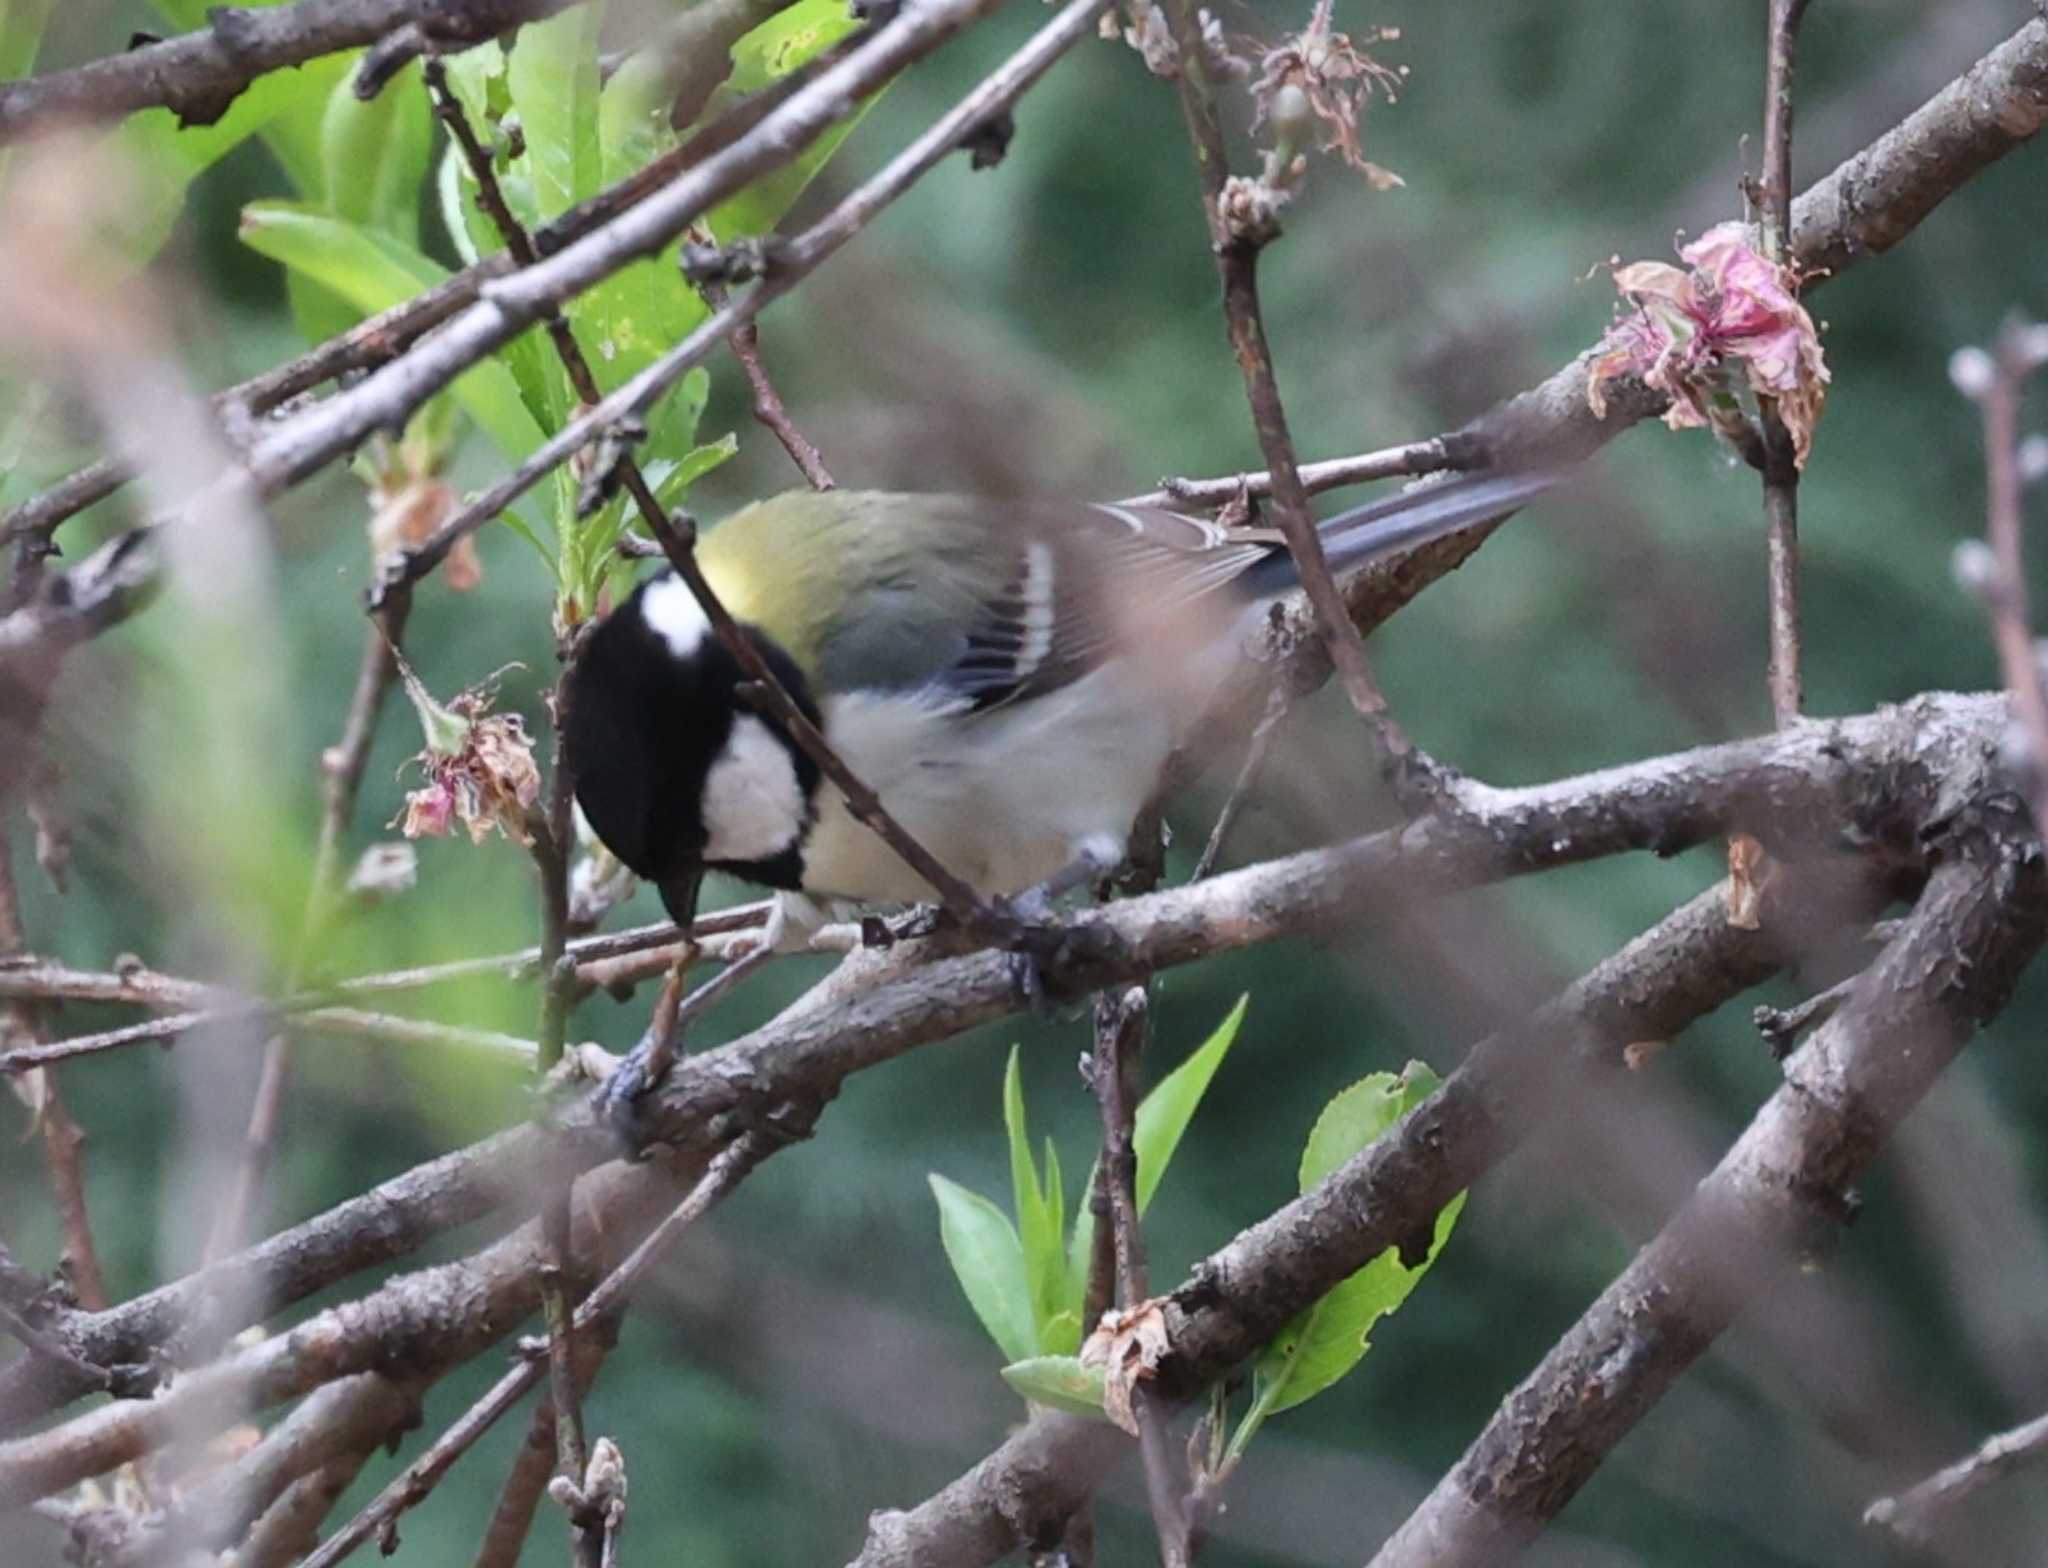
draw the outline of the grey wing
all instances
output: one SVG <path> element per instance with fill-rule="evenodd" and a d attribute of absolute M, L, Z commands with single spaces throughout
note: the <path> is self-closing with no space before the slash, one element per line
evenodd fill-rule
<path fill-rule="evenodd" d="M 1165 510 L 1090 505 L 1062 509 L 1031 508 L 1015 520 L 1005 539 L 1007 571 L 965 637 L 960 655 L 941 678 L 980 711 L 1065 686 L 1094 670 L 1132 636 L 1134 628 L 1195 614 L 1198 603 L 1221 592 L 1270 552 L 1269 543 Z"/>
<path fill-rule="evenodd" d="M 1013 505 L 962 502 L 927 550 L 911 549 L 866 595 L 824 651 L 829 685 L 939 690 L 978 712 L 1057 689 L 1087 675 L 1133 636 L 1133 628 L 1193 615 L 1274 550 L 1269 538 L 1161 510 L 1100 505 Z"/>

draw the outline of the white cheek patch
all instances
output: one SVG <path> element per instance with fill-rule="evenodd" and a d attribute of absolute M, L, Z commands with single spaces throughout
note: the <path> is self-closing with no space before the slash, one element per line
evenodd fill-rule
<path fill-rule="evenodd" d="M 703 858 L 711 862 L 748 862 L 772 859 L 795 846 L 804 828 L 805 798 L 790 752 L 757 716 L 741 715 L 735 721 L 728 741 L 706 776 L 700 810 L 707 835 Z"/>
<path fill-rule="evenodd" d="M 661 636 L 678 658 L 688 658 L 695 654 L 710 632 L 709 621 L 693 593 L 679 577 L 671 574 L 651 582 L 641 596 L 641 613 L 648 626 Z"/>

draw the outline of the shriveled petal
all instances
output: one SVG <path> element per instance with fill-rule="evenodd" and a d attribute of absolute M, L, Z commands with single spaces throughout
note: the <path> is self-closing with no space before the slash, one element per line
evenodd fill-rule
<path fill-rule="evenodd" d="M 447 783 L 436 779 L 425 788 L 407 793 L 401 827 L 404 837 L 445 836 L 451 831 L 456 805 L 455 793 Z"/>

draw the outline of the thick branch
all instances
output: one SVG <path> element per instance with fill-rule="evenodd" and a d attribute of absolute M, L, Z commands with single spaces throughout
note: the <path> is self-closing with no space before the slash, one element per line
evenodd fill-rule
<path fill-rule="evenodd" d="M 1915 854 L 1918 825 L 1951 817 L 1983 791 L 2005 787 L 1994 771 L 2007 711 L 2003 697 L 1938 696 L 1839 723 L 1819 724 L 1517 791 L 1477 791 L 1455 822 L 1424 819 L 1399 830 L 1217 876 L 1198 885 L 1128 900 L 1075 922 L 1067 945 L 1042 960 L 1049 983 L 1067 991 L 1095 990 L 1144 971 L 1290 935 L 1328 931 L 1397 885 L 1408 898 L 1638 848 L 1673 853 L 1744 827 L 1787 860 L 1839 844 L 1887 847 L 1903 860 Z M 847 1075 L 1013 1011 L 1020 1003 L 1004 954 L 929 961 L 906 943 L 886 954 L 861 954 L 773 1022 L 724 1047 L 682 1059 L 646 1105 L 646 1124 L 654 1138 L 697 1149 L 781 1102 L 828 1099 Z M 419 1245 L 425 1239 L 602 1157 L 608 1141 L 578 1113 L 559 1142 L 523 1128 L 421 1168 L 221 1265 L 250 1274 L 255 1293 L 280 1305 Z M 82 1350 L 92 1362 L 134 1361 L 169 1337 L 205 1295 L 203 1277 L 178 1282 L 78 1325 Z M 20 1419 L 52 1401 L 49 1384 L 0 1373 L 0 1419 Z M 884 974 L 862 990 L 861 975 Z"/>
<path fill-rule="evenodd" d="M 1589 1074 L 1614 1063 L 1632 1039 L 1669 1038 L 1774 972 L 1785 954 L 1775 910 L 1764 931 L 1729 925 L 1724 883 L 1706 891 L 1590 972 L 1519 1027 L 1476 1045 L 1428 1103 L 1324 1184 L 1244 1233 L 1199 1266 L 1175 1298 L 1188 1309 L 1176 1340 L 1199 1373 L 1226 1369 L 1307 1301 L 1364 1260 L 1424 1229 L 1451 1196 L 1469 1186 L 1533 1129 L 1546 1123 Z M 876 1514 L 859 1568 L 991 1562 L 1034 1528 L 1062 1519 L 1088 1495 L 1126 1440 L 1097 1423 L 1043 1415 L 945 1490 L 908 1512 Z"/>
<path fill-rule="evenodd" d="M 1507 1562 L 1572 1498 L 1618 1441 L 1751 1301 L 1766 1298 L 1772 1281 L 1836 1233 L 1852 1211 L 1850 1184 L 1970 1036 L 2000 1009 L 2048 930 L 2048 903 L 2031 826 L 2000 819 L 1992 803 L 1964 830 L 1956 858 L 1937 867 L 1912 918 L 1858 982 L 1850 1001 L 1789 1061 L 1786 1081 L 1695 1194 L 1511 1395 L 1473 1446 L 1373 1560 L 1375 1568 L 1458 1568 Z"/>

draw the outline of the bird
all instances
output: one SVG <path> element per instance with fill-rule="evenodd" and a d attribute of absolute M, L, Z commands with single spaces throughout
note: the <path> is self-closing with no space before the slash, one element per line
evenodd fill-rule
<path fill-rule="evenodd" d="M 1293 559 L 1276 531 L 1235 529 L 1160 507 L 833 490 L 790 492 L 748 505 L 705 533 L 696 550 L 701 573 L 793 701 L 897 822 L 978 895 L 1029 910 L 1123 861 L 1134 821 L 1158 786 L 1163 765 L 1223 685 L 1270 604 L 1299 583 Z M 750 679 L 683 578 L 667 567 L 639 584 L 587 632 L 567 677 L 563 744 L 578 807 L 591 832 L 629 870 L 657 887 L 672 918 L 689 923 L 703 871 L 721 871 L 777 893 L 763 945 L 800 946 L 832 912 L 913 904 L 933 896 L 927 882 L 861 821 L 772 712 L 751 699 Z M 1336 574 L 1512 512 L 1558 481 L 1556 472 L 1534 469 L 1463 474 L 1338 514 L 1317 526 L 1326 559 Z"/>

